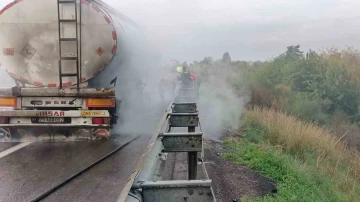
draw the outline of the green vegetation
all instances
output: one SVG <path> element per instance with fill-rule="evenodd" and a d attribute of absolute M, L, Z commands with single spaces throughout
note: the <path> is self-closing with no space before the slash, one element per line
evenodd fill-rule
<path fill-rule="evenodd" d="M 226 81 L 226 87 L 231 87 L 234 95 L 241 97 L 245 95 L 250 95 L 250 99 L 247 105 L 248 111 L 243 114 L 241 121 L 241 133 L 245 136 L 226 140 L 226 146 L 233 149 L 234 153 L 226 154 L 225 157 L 239 164 L 245 164 L 277 182 L 278 192 L 275 196 L 268 196 L 256 201 L 360 201 L 360 128 L 360 52 L 351 48 L 344 50 L 331 49 L 321 52 L 310 51 L 306 53 L 300 51 L 300 46 L 288 46 L 286 52 L 271 60 L 262 62 L 232 61 L 229 54 L 224 54 L 223 59 L 215 61 L 211 58 L 206 58 L 200 62 L 194 62 L 192 66 L 206 82 L 218 85 L 219 81 L 213 78 L 220 78 Z"/>
<path fill-rule="evenodd" d="M 202 61 L 191 64 L 193 70 L 197 71 L 204 81 L 218 85 L 217 76 L 226 81 L 226 86 L 221 85 L 222 89 L 231 87 L 235 95 L 242 96 L 248 92 L 251 98 L 247 107 L 256 106 L 270 108 L 287 113 L 298 117 L 305 121 L 314 122 L 330 129 L 333 134 L 348 140 L 351 146 L 360 147 L 360 51 L 350 48 L 343 50 L 331 49 L 321 52 L 308 51 L 307 53 L 300 51 L 300 46 L 288 46 L 286 52 L 271 60 L 251 62 L 252 61 L 231 61 L 231 57 L 225 53 L 222 60 L 217 60 L 207 57 Z"/>
<path fill-rule="evenodd" d="M 306 123 L 280 112 L 272 110 L 260 109 L 257 108 L 246 112 L 243 125 L 242 138 L 233 138 L 226 141 L 224 145 L 230 148 L 235 152 L 225 154 L 225 158 L 233 161 L 239 164 L 244 164 L 277 182 L 278 192 L 275 196 L 268 196 L 254 201 L 332 201 L 336 202 L 341 201 L 360 201 L 360 187 L 358 183 L 358 178 L 360 174 L 360 169 L 357 164 L 360 162 L 360 155 L 347 149 L 344 144 L 340 142 L 325 129 L 312 124 Z"/>
<path fill-rule="evenodd" d="M 230 55 L 224 54 L 223 59 L 214 61 L 212 58 L 206 57 L 203 61 L 199 62 L 195 61 L 192 65 L 194 70 L 199 72 L 202 77 L 207 78 L 216 75 L 220 72 L 226 72 L 228 81 L 235 90 L 246 89 L 250 90 L 252 95 L 251 105 L 263 106 L 280 110 L 296 115 L 306 120 L 315 121 L 320 124 L 328 126 L 332 124 L 333 116 L 341 114 L 350 124 L 358 124 L 360 121 L 360 83 L 360 52 L 351 48 L 344 50 L 330 49 L 326 51 L 319 53 L 311 51 L 304 53 L 300 50 L 300 46 L 288 46 L 286 52 L 271 60 L 263 62 L 259 61 L 255 62 L 243 61 L 231 61 Z"/>
<path fill-rule="evenodd" d="M 351 49 L 343 51 L 339 51 L 333 50 L 318 54 L 310 50 L 304 57 L 298 46 L 290 46 L 286 52 L 273 60 L 265 64 L 260 68 L 250 72 L 249 71 L 250 83 L 253 92 L 257 92 L 255 88 L 263 88 L 263 90 L 268 91 L 273 95 L 273 106 L 279 109 L 286 110 L 290 113 L 294 113 L 303 118 L 312 120 L 322 124 L 329 124 L 332 116 L 337 112 L 343 114 L 346 119 L 353 123 L 358 123 L 360 119 L 359 114 L 360 97 L 359 88 L 360 87 L 355 74 L 351 76 L 352 70 L 350 62 L 354 59 L 355 63 L 360 59 L 360 55 Z M 254 100 L 253 104 L 262 105 L 261 100 Z M 346 58 L 348 54 L 352 54 L 354 58 Z M 302 109 L 308 109 L 306 113 L 301 113 Z"/>

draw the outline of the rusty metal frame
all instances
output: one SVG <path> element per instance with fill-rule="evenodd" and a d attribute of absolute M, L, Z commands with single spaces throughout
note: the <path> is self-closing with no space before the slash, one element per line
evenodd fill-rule
<path fill-rule="evenodd" d="M 138 164 L 118 198 L 117 202 L 149 201 L 196 202 L 202 201 L 207 202 L 216 202 L 213 191 L 211 187 L 211 183 L 205 170 L 206 180 L 196 180 L 198 159 L 197 154 L 203 152 L 203 132 L 195 132 L 195 128 L 199 125 L 199 120 L 198 113 L 193 113 L 197 106 L 191 108 L 188 102 L 181 103 L 180 110 L 184 113 L 179 113 L 174 108 L 178 103 L 172 102 L 164 114 L 159 124 Z M 184 151 L 189 154 L 188 176 L 189 180 L 158 181 L 158 172 L 160 169 L 160 161 L 166 152 L 182 152 Z M 170 133 L 172 127 L 188 127 L 188 133 Z M 138 193 L 142 198 L 136 199 L 131 193 Z M 203 164 L 203 170 L 205 168 Z"/>
<path fill-rule="evenodd" d="M 211 187 L 211 180 L 194 180 L 190 181 L 182 180 L 176 180 L 174 181 L 159 181 L 155 182 L 149 181 L 141 183 L 139 186 L 142 190 L 142 194 L 145 202 L 148 201 L 168 201 L 169 198 L 173 202 L 184 202 L 182 201 L 191 202 L 214 202 Z"/>
<path fill-rule="evenodd" d="M 62 128 L 97 128 L 106 129 L 110 129 L 113 127 L 109 125 L 104 125 L 94 124 L 90 125 L 72 124 L 0 124 L 0 128 L 27 128 L 32 127 L 30 128 L 39 127 L 43 127 Z"/>
<path fill-rule="evenodd" d="M 197 111 L 197 107 L 196 103 L 174 103 L 172 107 L 173 112 L 176 113 L 196 113 Z"/>
<path fill-rule="evenodd" d="M 109 111 L 107 110 L 71 110 L 67 111 L 57 110 L 0 110 L 0 118 L 1 116 L 10 117 L 103 117 L 105 118 L 110 117 Z M 54 113 L 56 112 L 57 114 Z"/>
<path fill-rule="evenodd" d="M 9 96 L 22 97 L 77 97 L 111 97 L 115 96 L 115 88 L 79 88 L 81 89 L 73 88 L 39 88 L 33 87 L 35 88 L 28 88 L 14 87 L 12 88 L 0 88 L 0 96 L 3 97 Z"/>
<path fill-rule="evenodd" d="M 203 139 L 202 137 L 203 133 L 201 132 L 199 133 L 163 133 L 159 136 L 162 138 L 163 148 L 164 146 L 163 152 L 202 152 Z"/>
<path fill-rule="evenodd" d="M 20 98 L 20 104 L 21 104 L 18 109 L 25 108 L 47 108 L 52 107 L 50 108 L 56 107 L 67 108 L 71 107 L 72 108 L 83 108 L 84 110 L 86 100 L 85 98 L 71 97 L 18 97 L 19 100 Z M 50 104 L 46 102 L 50 101 Z M 35 105 L 34 102 L 38 102 Z M 55 102 L 59 102 L 57 103 L 55 105 Z"/>
<path fill-rule="evenodd" d="M 158 136 L 161 133 L 168 130 L 167 118 L 169 113 L 171 109 L 171 104 L 164 113 L 159 124 L 158 125 L 152 136 L 152 137 L 149 142 L 135 169 L 129 178 L 126 184 L 122 190 L 121 191 L 117 200 L 117 202 L 123 202 L 127 200 L 128 196 L 129 193 L 136 179 L 140 180 L 138 179 L 149 178 L 149 176 L 151 176 L 158 159 L 156 156 L 161 152 L 161 141 L 159 141 Z M 146 170 L 142 170 L 142 168 L 147 168 Z"/>
<path fill-rule="evenodd" d="M 170 118 L 169 119 L 169 123 L 170 127 L 197 127 L 199 124 L 199 120 L 198 113 L 169 113 Z"/>

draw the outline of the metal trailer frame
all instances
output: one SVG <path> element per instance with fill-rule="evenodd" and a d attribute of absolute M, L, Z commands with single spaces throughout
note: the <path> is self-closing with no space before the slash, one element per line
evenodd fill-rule
<path fill-rule="evenodd" d="M 12 96 L 33 97 L 43 97 L 41 96 L 50 97 L 95 97 L 93 98 L 100 97 L 110 97 L 115 96 L 115 88 L 79 88 L 81 89 L 75 88 L 58 88 L 34 87 L 23 87 L 25 88 L 19 87 L 15 87 L 11 88 L 0 88 L 0 96 L 4 97 L 8 96 Z"/>
<path fill-rule="evenodd" d="M 29 88 L 14 87 L 12 88 L 0 88 L 0 98 L 11 98 L 15 100 L 13 107 L 4 108 L 0 108 L 0 118 L 4 117 L 8 118 L 8 122 L 1 122 L 0 127 L 1 131 L 0 138 L 6 141 L 12 141 L 13 135 L 21 137 L 25 134 L 30 135 L 35 131 L 40 131 L 45 132 L 51 136 L 56 133 L 56 130 L 61 130 L 61 134 L 69 134 L 75 133 L 75 137 L 79 137 L 79 134 L 83 134 L 81 138 L 91 139 L 96 135 L 107 137 L 109 136 L 112 128 L 112 124 L 116 124 L 117 116 L 111 110 L 116 110 L 116 101 L 114 88 L 59 88 L 41 88 L 37 87 Z M 114 106 L 95 108 L 89 108 L 87 105 L 87 98 L 103 99 L 108 98 L 114 100 Z M 100 118 L 109 119 L 109 122 L 97 123 L 93 123 L 92 118 Z"/>

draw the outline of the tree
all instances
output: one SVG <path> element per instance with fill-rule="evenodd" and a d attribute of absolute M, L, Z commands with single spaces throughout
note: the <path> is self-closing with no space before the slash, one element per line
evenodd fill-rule
<path fill-rule="evenodd" d="M 226 52 L 223 54 L 222 61 L 222 62 L 226 64 L 230 64 L 231 62 L 231 58 L 228 52 Z"/>
<path fill-rule="evenodd" d="M 213 58 L 211 57 L 205 57 L 203 61 L 200 63 L 207 64 L 208 65 L 213 63 Z"/>
<path fill-rule="evenodd" d="M 285 58 L 287 61 L 290 60 L 294 60 L 303 59 L 303 52 L 299 50 L 300 46 L 301 45 L 296 45 L 298 46 L 289 46 L 288 45 L 287 50 L 285 54 Z"/>

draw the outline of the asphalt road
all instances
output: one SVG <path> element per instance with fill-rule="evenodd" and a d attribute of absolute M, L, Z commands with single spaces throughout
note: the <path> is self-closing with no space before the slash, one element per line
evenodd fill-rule
<path fill-rule="evenodd" d="M 9 143 L 1 142 L 0 145 L 0 152 L 4 151 L 18 144 L 20 143 L 16 143 L 10 142 Z"/>
<path fill-rule="evenodd" d="M 80 141 L 76 142 L 34 142 L 8 154 L 0 156 L 0 202 L 13 202 L 30 201 L 37 197 L 41 194 L 79 171 L 133 138 L 135 136 L 140 135 L 142 136 L 110 157 L 75 179 L 44 199 L 43 201 L 84 201 L 88 202 L 109 201 L 115 201 L 135 168 L 137 163 L 149 141 L 154 130 L 163 112 L 167 106 L 162 105 L 148 113 L 148 117 L 141 116 L 134 126 L 142 129 L 137 132 L 129 133 L 125 131 L 122 135 L 113 135 L 111 139 L 91 142 Z M 20 143 L 0 143 L 0 153 L 15 147 Z"/>
<path fill-rule="evenodd" d="M 113 150 L 120 145 L 131 139 L 131 137 L 121 136 L 107 141 L 91 142 L 70 142 L 48 143 L 34 143 L 8 155 L 0 159 L 0 201 L 30 201 L 50 188 L 64 180 Z M 114 201 L 122 189 L 141 155 L 149 140 L 150 136 L 143 136 L 125 147 L 120 151 L 77 178 L 73 181 L 45 199 L 44 201 Z"/>

